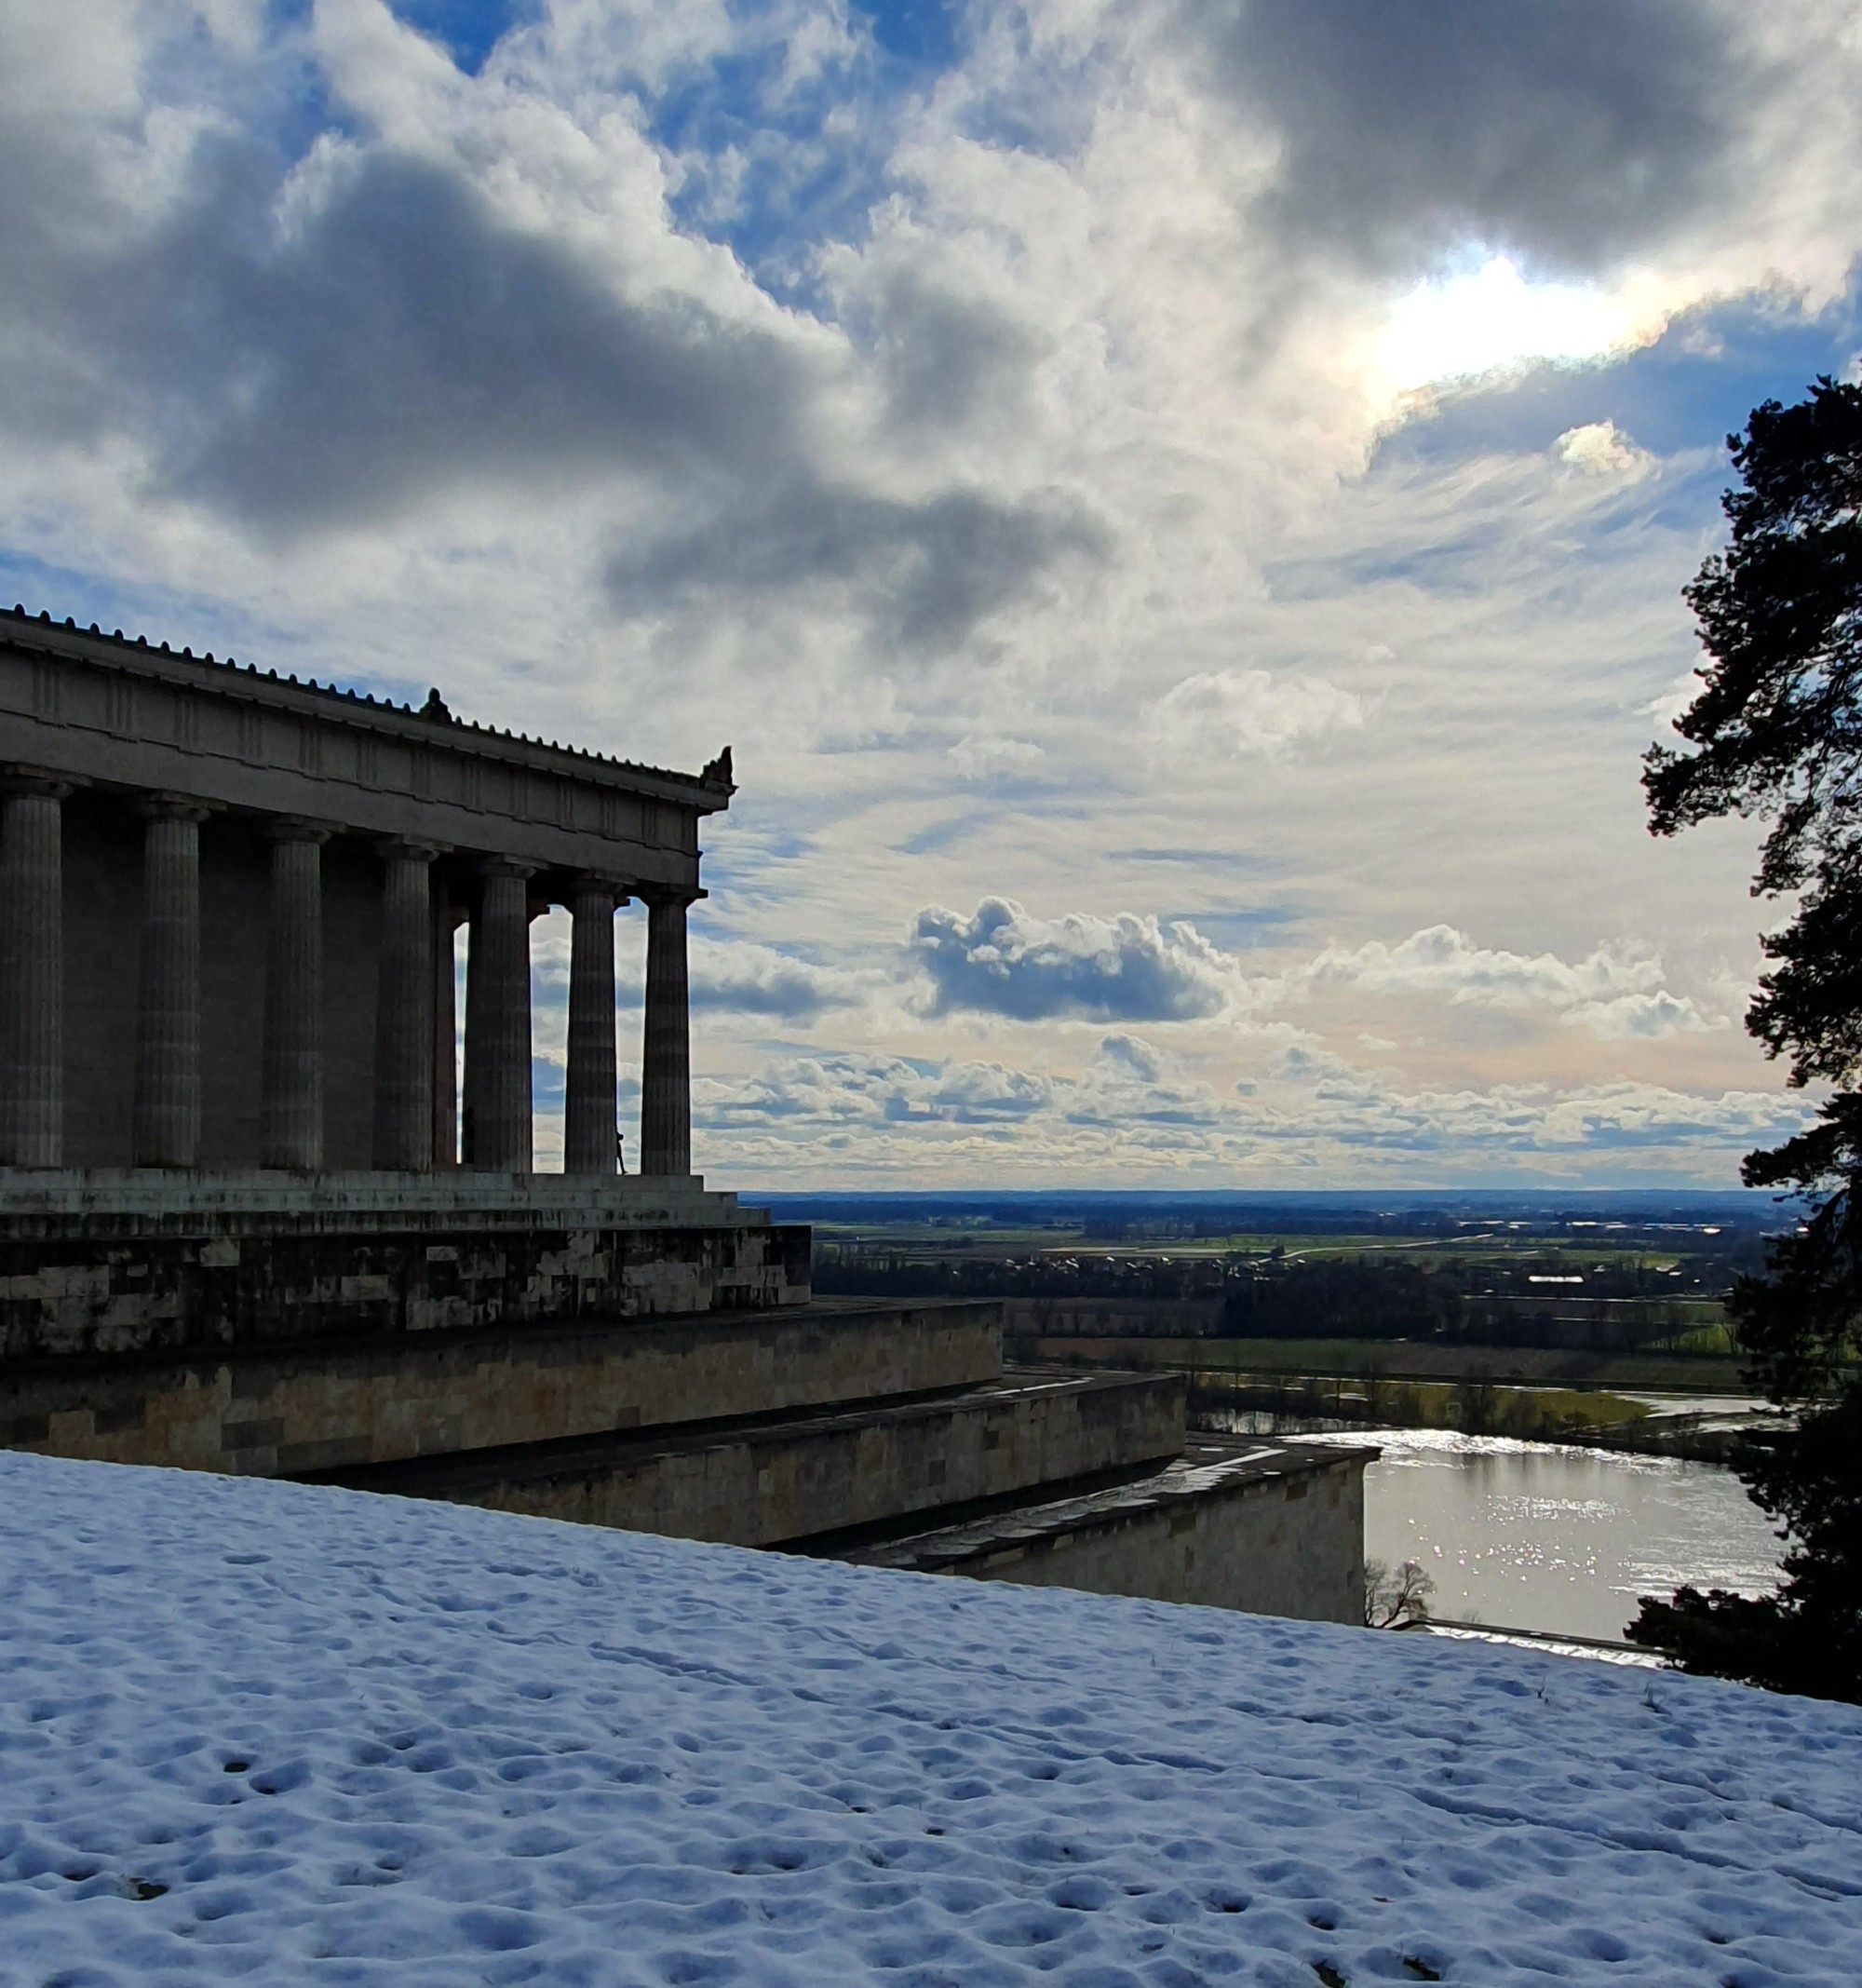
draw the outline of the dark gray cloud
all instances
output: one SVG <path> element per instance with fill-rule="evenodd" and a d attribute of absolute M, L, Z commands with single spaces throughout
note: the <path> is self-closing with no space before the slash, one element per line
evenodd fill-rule
<path fill-rule="evenodd" d="M 692 1008 L 777 1017 L 787 1021 L 807 1021 L 830 1009 L 857 1006 L 858 995 L 801 963 L 757 964 L 734 972 L 717 964 L 694 974 L 691 991 Z"/>
<path fill-rule="evenodd" d="M 277 537 L 390 519 L 445 491 L 641 478 L 662 494 L 666 531 L 616 555 L 608 576 L 614 599 L 628 609 L 718 592 L 755 598 L 821 581 L 851 584 L 880 641 L 914 653 L 950 649 L 1068 554 L 1104 557 L 1109 534 L 1074 503 L 1047 495 L 1013 503 L 962 487 L 907 501 L 824 478 L 815 466 L 819 396 L 830 360 L 771 329 L 727 321 L 689 297 L 625 302 L 574 248 L 506 224 L 454 169 L 379 146 L 340 164 L 331 194 L 281 231 L 273 212 L 287 162 L 255 142 L 227 139 L 202 147 L 182 197 L 153 229 L 124 228 L 107 190 L 74 157 L 62 180 L 39 159 L 29 175 L 41 204 L 0 218 L 0 247 L 16 277 L 0 301 L 0 419 L 64 440 L 133 436 L 150 461 L 157 492 L 194 499 L 261 535 Z M 909 408 L 984 394 L 983 373 L 1013 367 L 1012 336 L 953 306 L 942 316 L 921 297 L 896 389 Z"/>
<path fill-rule="evenodd" d="M 909 427 L 962 426 L 981 418 L 1012 419 L 1025 404 L 1033 371 L 1049 348 L 1049 344 L 986 301 L 956 293 L 915 274 L 901 272 L 889 278 L 882 293 L 875 351 L 895 423 Z"/>
<path fill-rule="evenodd" d="M 391 515 L 435 491 L 475 481 L 602 474 L 764 475 L 796 451 L 795 414 L 812 388 L 798 351 L 770 333 L 726 323 L 691 300 L 623 303 L 570 250 L 501 223 L 468 185 L 439 166 L 383 150 L 354 162 L 327 203 L 281 237 L 262 210 L 275 190 L 276 164 L 248 146 L 210 160 L 179 215 L 114 256 L 86 255 L 82 237 L 34 259 L 56 273 L 38 301 L 13 291 L 14 312 L 55 309 L 66 372 L 82 370 L 98 390 L 82 400 L 93 425 L 113 421 L 149 440 L 160 483 L 262 530 L 284 533 Z"/>
<path fill-rule="evenodd" d="M 1216 79 L 1280 133 L 1286 148 L 1275 208 L 1289 236 L 1330 242 L 1371 262 L 1402 261 L 1469 237 L 1570 268 L 1585 268 L 1661 235 L 1716 196 L 1739 103 L 1768 83 L 1745 70 L 1720 15 L 1699 0 L 1191 0 L 1185 24 Z"/>
<path fill-rule="evenodd" d="M 1024 599 L 1050 568 L 1069 557 L 1102 559 L 1112 550 L 1108 528 L 1074 503 L 1056 495 L 1008 504 L 977 489 L 954 489 L 916 500 L 885 496 L 800 473 L 784 482 L 751 488 L 689 525 L 616 555 L 607 576 L 615 602 L 630 607 L 722 590 L 774 595 L 813 583 L 850 586 L 881 642 L 913 652 L 933 653 L 955 647 L 987 615 Z"/>
<path fill-rule="evenodd" d="M 988 897 L 970 917 L 935 906 L 919 912 L 912 948 L 930 982 L 929 1013 L 974 1011 L 1030 1021 L 1070 1016 L 1122 1021 L 1175 1021 L 1208 1018 L 1222 1011 L 1232 996 L 1233 980 L 1224 958 L 1188 926 L 1160 927 L 1155 920 L 1124 914 L 1109 920 L 1077 913 L 1051 921 L 1032 916 L 1012 900 Z"/>

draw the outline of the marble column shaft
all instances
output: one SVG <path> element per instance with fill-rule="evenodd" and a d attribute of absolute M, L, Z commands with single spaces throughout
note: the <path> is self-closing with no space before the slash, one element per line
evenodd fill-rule
<path fill-rule="evenodd" d="M 373 1156 L 375 1167 L 394 1171 L 430 1171 L 434 1156 L 433 1085 L 435 1056 L 433 943 L 435 938 L 429 869 L 438 850 L 425 845 L 396 842 L 383 846 L 384 872 L 378 973 Z"/>
<path fill-rule="evenodd" d="M 613 1175 L 616 1168 L 616 1076 L 614 941 L 614 915 L 619 897 L 614 886 L 595 878 L 579 879 L 571 891 L 573 931 L 567 1032 L 564 1147 L 564 1171 L 575 1175 Z"/>
<path fill-rule="evenodd" d="M 61 1164 L 63 1122 L 61 801 L 71 789 L 65 783 L 20 778 L 8 782 L 0 807 L 0 1165 L 54 1168 Z"/>
<path fill-rule="evenodd" d="M 322 1168 L 324 1086 L 322 1049 L 323 965 L 322 846 L 330 832 L 305 824 L 282 820 L 267 827 L 272 845 L 263 1048 L 261 1164 L 267 1168 L 310 1172 Z"/>
<path fill-rule="evenodd" d="M 140 1166 L 184 1168 L 196 1164 L 201 1121 L 200 1012 L 199 824 L 207 809 L 180 798 L 158 797 L 145 804 L 142 920 L 141 928 L 133 1154 Z"/>
<path fill-rule="evenodd" d="M 649 926 L 644 1000 L 642 1091 L 641 1129 L 641 1170 L 643 1174 L 684 1176 L 691 1173 L 689 1010 L 686 935 L 687 900 L 680 898 L 649 899 Z"/>
<path fill-rule="evenodd" d="M 495 859 L 480 865 L 481 894 L 471 929 L 466 1035 L 466 1093 L 472 1131 L 471 1164 L 483 1170 L 529 1172 L 533 1163 L 529 924 L 526 881 L 532 871 L 524 865 Z"/>

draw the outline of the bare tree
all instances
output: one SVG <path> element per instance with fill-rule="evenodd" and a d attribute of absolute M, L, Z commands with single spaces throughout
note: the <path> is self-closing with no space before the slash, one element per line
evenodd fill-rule
<path fill-rule="evenodd" d="M 1435 1583 L 1415 1559 L 1409 1559 L 1394 1571 L 1386 1562 L 1370 1559 L 1365 1565 L 1364 1620 L 1366 1627 L 1383 1630 L 1403 1628 L 1427 1619 Z"/>

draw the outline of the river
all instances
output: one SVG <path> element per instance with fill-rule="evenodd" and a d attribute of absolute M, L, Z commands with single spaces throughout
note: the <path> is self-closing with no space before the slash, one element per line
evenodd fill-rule
<path fill-rule="evenodd" d="M 1393 1566 L 1414 1558 L 1436 1585 L 1429 1604 L 1433 1618 L 1608 1639 L 1621 1638 L 1642 1593 L 1667 1595 L 1683 1583 L 1761 1594 L 1777 1583 L 1778 1544 L 1769 1522 L 1730 1471 L 1720 1466 L 1435 1430 L 1386 1429 L 1325 1439 L 1376 1443 L 1383 1454 L 1366 1475 L 1366 1553 Z"/>

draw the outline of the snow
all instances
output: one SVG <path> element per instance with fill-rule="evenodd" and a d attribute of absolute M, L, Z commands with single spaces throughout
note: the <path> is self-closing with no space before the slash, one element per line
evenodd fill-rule
<path fill-rule="evenodd" d="M 0 1454 L 0 1983 L 35 1988 L 209 1982 L 686 1984 L 1113 1984 L 1462 1982 L 1855 1983 L 1862 1943 L 1862 1711 L 1666 1674 L 1652 1676 L 1515 1649 L 821 1563 L 335 1490 Z"/>

